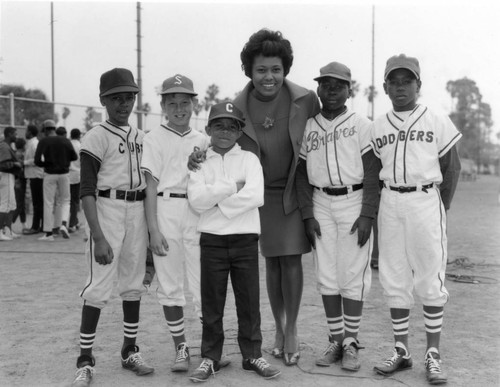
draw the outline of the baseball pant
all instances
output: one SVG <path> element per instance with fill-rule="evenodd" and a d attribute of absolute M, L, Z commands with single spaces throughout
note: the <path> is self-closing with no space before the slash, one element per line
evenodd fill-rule
<path fill-rule="evenodd" d="M 201 254 L 201 285 L 203 324 L 201 355 L 219 362 L 222 354 L 224 339 L 223 317 L 228 285 L 228 278 L 230 274 L 235 298 L 236 309 L 238 321 L 238 342 L 243 359 L 262 357 L 261 348 L 262 343 L 259 293 L 258 234 L 246 234 L 218 235 L 202 233 L 200 238 Z"/>
<path fill-rule="evenodd" d="M 332 196 L 314 189 L 313 198 L 313 205 L 314 215 L 320 226 L 322 237 L 316 239 L 316 250 L 313 250 L 318 291 L 323 295 L 342 295 L 342 297 L 358 301 L 364 301 L 371 287 L 371 270 L 370 266 L 371 252 L 373 241 L 371 236 L 363 247 L 358 246 L 358 233 L 350 234 L 351 228 L 360 214 L 363 194 L 363 190 L 359 190 L 346 195 Z"/>
<path fill-rule="evenodd" d="M 2 172 L 0 172 L 0 213 L 7 213 L 16 209 L 15 184 L 15 177 L 13 174 Z"/>
<path fill-rule="evenodd" d="M 379 276 L 389 308 L 409 309 L 414 305 L 413 288 L 423 304 L 427 306 L 444 306 L 448 299 L 449 295 L 444 285 L 447 256 L 446 215 L 438 189 L 432 188 L 426 191 L 420 191 L 405 193 L 401 193 L 387 189 L 382 190 L 379 214 Z"/>
<path fill-rule="evenodd" d="M 187 277 L 188 289 L 193 298 L 196 311 L 201 318 L 200 273 L 200 248 L 199 244 L 200 234 L 197 230 L 199 216 L 191 207 L 186 198 L 172 198 L 166 195 L 157 199 L 158 228 L 166 239 L 169 246 L 166 256 L 153 255 L 156 272 L 159 284 L 157 295 L 160 304 L 166 306 L 185 306 L 186 302 L 184 291 L 184 278 Z"/>
<path fill-rule="evenodd" d="M 44 214 L 44 232 L 51 232 L 55 228 L 60 227 L 62 221 L 67 221 L 69 217 L 70 201 L 70 193 L 69 174 L 45 174 L 43 181 Z"/>
<path fill-rule="evenodd" d="M 80 295 L 84 300 L 86 304 L 101 309 L 106 305 L 112 293 L 115 279 L 118 279 L 118 292 L 121 298 L 126 301 L 139 301 L 146 290 L 143 284 L 145 270 L 146 252 L 148 236 L 143 201 L 130 202 L 107 198 L 97 197 L 96 205 L 99 222 L 105 237 L 113 250 L 114 258 L 111 264 L 101 265 L 95 261 L 94 252 L 94 243 L 91 235 L 86 244 L 86 259 L 89 266 L 89 274 L 84 288 Z"/>

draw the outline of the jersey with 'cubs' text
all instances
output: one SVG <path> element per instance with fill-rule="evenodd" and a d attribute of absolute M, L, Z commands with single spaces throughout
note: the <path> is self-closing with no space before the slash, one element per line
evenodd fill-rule
<path fill-rule="evenodd" d="M 143 149 L 144 131 L 130 126 L 118 126 L 106 121 L 92 128 L 82 139 L 80 154 L 82 155 L 81 162 L 81 196 L 90 195 L 95 195 L 95 190 L 140 190 L 145 189 L 146 185 L 144 175 L 140 168 Z M 84 165 L 91 162 L 92 166 Z"/>
<path fill-rule="evenodd" d="M 207 150 L 209 143 L 209 137 L 203 133 L 190 129 L 184 133 L 180 133 L 166 125 L 162 125 L 146 134 L 144 141 L 144 156 L 142 162 L 142 170 L 150 174 L 158 183 L 157 192 L 160 193 L 166 191 L 173 193 L 186 193 L 188 181 L 188 159 L 196 146 L 201 150 Z"/>
<path fill-rule="evenodd" d="M 441 183 L 443 179 L 440 168 L 439 159 L 447 153 L 462 136 L 448 116 L 435 114 L 426 107 L 418 104 L 412 111 L 404 112 L 398 112 L 392 111 L 374 121 L 371 133 L 374 152 L 381 161 L 382 167 L 380 174 L 380 179 L 396 186 L 413 186 L 418 184 Z"/>
<path fill-rule="evenodd" d="M 371 150 L 370 121 L 358 114 L 347 109 L 331 121 L 323 117 L 320 113 L 308 120 L 306 126 L 299 156 L 307 162 L 307 173 L 310 184 L 319 187 L 341 186 L 358 184 L 363 182 L 364 174 L 362 155 Z"/>

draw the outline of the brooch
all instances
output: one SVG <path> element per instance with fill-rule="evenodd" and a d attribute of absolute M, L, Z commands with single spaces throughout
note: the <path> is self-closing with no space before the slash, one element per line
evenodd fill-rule
<path fill-rule="evenodd" d="M 274 126 L 274 124 L 275 120 L 266 116 L 265 120 L 264 120 L 263 124 L 262 124 L 265 129 L 268 129 Z"/>

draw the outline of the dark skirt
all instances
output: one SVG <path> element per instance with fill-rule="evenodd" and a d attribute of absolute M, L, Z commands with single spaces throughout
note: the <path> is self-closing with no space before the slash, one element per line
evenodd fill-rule
<path fill-rule="evenodd" d="M 265 189 L 264 198 L 264 204 L 260 209 L 261 232 L 260 241 L 261 254 L 266 257 L 273 257 L 304 254 L 311 251 L 311 247 L 306 235 L 303 221 L 300 212 L 298 208 L 286 216 L 283 209 L 283 195 L 284 189 Z"/>

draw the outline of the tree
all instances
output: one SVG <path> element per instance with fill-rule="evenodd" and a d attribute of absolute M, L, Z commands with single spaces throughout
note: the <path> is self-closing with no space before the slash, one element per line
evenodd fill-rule
<path fill-rule="evenodd" d="M 52 103 L 44 102 L 40 103 L 31 101 L 16 100 L 14 106 L 14 121 L 15 125 L 20 126 L 31 124 L 39 126 L 45 119 L 55 119 L 57 118 L 54 113 L 54 106 Z M 10 95 L 10 93 L 14 94 L 14 97 L 26 98 L 44 101 L 48 101 L 46 94 L 41 89 L 30 89 L 26 90 L 23 85 L 9 84 L 0 85 L 0 95 Z M 10 123 L 10 104 L 9 100 L 1 98 L 0 101 L 0 123 Z"/>
<path fill-rule="evenodd" d="M 88 107 L 85 112 L 85 118 L 83 119 L 85 130 L 88 131 L 94 126 L 94 123 L 103 121 L 102 120 L 102 113 L 98 112 L 92 107 Z"/>
<path fill-rule="evenodd" d="M 219 87 L 215 84 L 211 84 L 213 85 L 208 86 L 204 100 L 203 104 L 206 111 L 208 111 L 212 105 L 216 104 L 220 102 L 219 98 L 217 98 L 217 96 L 219 92 Z"/>
<path fill-rule="evenodd" d="M 355 97 L 358 93 L 360 89 L 360 85 L 356 80 L 352 80 L 351 83 L 351 87 L 352 93 L 351 98 L 355 98 Z"/>
<path fill-rule="evenodd" d="M 482 101 L 482 96 L 478 87 L 472 79 L 465 78 L 447 82 L 446 90 L 450 93 L 453 105 L 450 117 L 463 136 L 462 140 L 460 141 L 459 152 L 462 157 L 475 160 L 479 169 L 484 162 L 489 162 L 490 155 L 484 151 L 491 149 L 490 135 L 493 122 L 491 118 L 491 109 L 490 105 Z"/>

